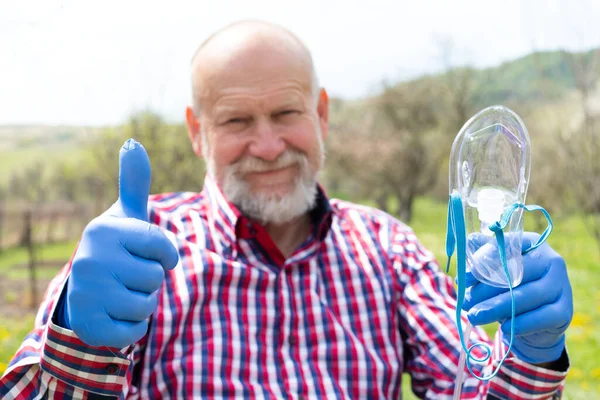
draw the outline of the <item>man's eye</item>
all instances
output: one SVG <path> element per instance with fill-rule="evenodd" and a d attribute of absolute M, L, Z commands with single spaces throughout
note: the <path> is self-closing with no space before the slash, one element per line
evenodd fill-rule
<path fill-rule="evenodd" d="M 235 124 L 242 123 L 246 120 L 243 118 L 231 118 L 226 121 L 225 124 Z"/>
<path fill-rule="evenodd" d="M 301 113 L 297 110 L 293 109 L 287 109 L 276 112 L 273 116 L 274 120 L 278 120 L 281 122 L 292 122 L 294 121 L 296 116 L 300 114 Z"/>

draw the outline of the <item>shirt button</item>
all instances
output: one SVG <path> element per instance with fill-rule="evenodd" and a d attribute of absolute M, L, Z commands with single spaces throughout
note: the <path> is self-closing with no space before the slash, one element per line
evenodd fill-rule
<path fill-rule="evenodd" d="M 288 339 L 289 343 L 289 344 L 293 346 L 297 344 L 297 339 L 295 335 L 290 335 Z"/>
<path fill-rule="evenodd" d="M 115 364 L 110 364 L 107 368 L 107 372 L 110 374 L 116 374 L 119 370 L 118 366 Z"/>

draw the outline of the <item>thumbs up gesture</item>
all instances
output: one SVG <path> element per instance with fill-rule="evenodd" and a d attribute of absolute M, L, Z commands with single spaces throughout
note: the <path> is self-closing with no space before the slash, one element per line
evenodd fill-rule
<path fill-rule="evenodd" d="M 157 292 L 164 279 L 164 271 L 174 268 L 178 261 L 178 252 L 159 227 L 148 223 L 147 207 L 151 178 L 150 162 L 144 146 L 130 138 L 120 150 L 119 189 L 119 199 L 103 214 L 95 219 L 85 228 L 78 248 L 73 259 L 71 275 L 68 280 L 63 321 L 82 341 L 91 346 L 104 346 L 123 348 L 136 342 L 146 334 L 149 316 L 155 311 L 158 303 Z"/>

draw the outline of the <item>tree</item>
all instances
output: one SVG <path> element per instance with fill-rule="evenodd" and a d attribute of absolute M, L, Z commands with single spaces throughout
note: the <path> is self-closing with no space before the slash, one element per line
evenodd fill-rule
<path fill-rule="evenodd" d="M 46 201 L 50 190 L 45 179 L 46 165 L 42 162 L 36 162 L 29 165 L 20 170 L 14 171 L 10 178 L 8 189 L 12 197 L 24 201 L 39 203 Z"/>
<path fill-rule="evenodd" d="M 592 93 L 596 92 L 600 75 L 599 65 L 600 61 L 600 48 L 587 53 L 571 55 L 569 59 L 572 73 L 575 79 L 578 94 L 580 99 L 581 121 L 579 128 L 572 132 L 564 130 L 560 138 L 566 157 L 570 185 L 575 202 L 585 214 L 584 219 L 586 227 L 597 243 L 600 251 L 600 187 L 599 183 L 600 171 L 600 112 L 592 110 L 590 98 Z"/>
<path fill-rule="evenodd" d="M 203 162 L 194 154 L 186 132 L 186 128 L 182 125 L 169 125 L 157 115 L 150 112 L 144 112 L 132 116 L 127 123 L 120 127 L 99 135 L 89 148 L 91 168 L 95 173 L 87 176 L 85 182 L 88 191 L 103 190 L 105 198 L 114 200 L 117 196 L 118 180 L 119 149 L 128 138 L 133 138 L 143 144 L 147 151 L 150 159 L 152 170 L 152 193 L 183 191 L 201 191 L 205 170 Z"/>
<path fill-rule="evenodd" d="M 434 80 L 424 78 L 394 86 L 385 86 L 382 94 L 367 101 L 360 109 L 360 118 L 338 121 L 334 126 L 329 141 L 330 154 L 329 162 L 340 176 L 348 176 L 346 185 L 355 196 L 364 199 L 374 199 L 380 209 L 399 216 L 405 222 L 411 221 L 414 198 L 428 191 L 437 179 L 439 161 L 446 150 L 436 146 L 440 133 L 437 129 L 439 125 L 439 112 L 442 106 L 439 102 L 439 87 Z"/>

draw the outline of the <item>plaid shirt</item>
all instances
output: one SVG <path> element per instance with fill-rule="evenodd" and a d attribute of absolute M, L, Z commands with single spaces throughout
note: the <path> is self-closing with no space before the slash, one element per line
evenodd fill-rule
<path fill-rule="evenodd" d="M 4 399 L 23 398 L 97 398 L 97 394 L 133 398 L 340 398 L 400 398 L 402 373 L 411 374 L 413 392 L 424 398 L 452 398 L 460 348 L 454 317 L 455 294 L 452 280 L 441 271 L 432 254 L 424 248 L 409 228 L 383 212 L 339 200 L 329 200 L 321 189 L 312 214 L 314 231 L 290 257 L 285 259 L 265 230 L 242 216 L 226 199 L 208 176 L 202 193 L 178 193 L 151 196 L 149 220 L 163 228 L 179 250 L 180 264 L 167 274 L 146 337 L 126 349 L 92 348 L 81 342 L 73 332 L 55 325 L 54 310 L 70 271 L 70 262 L 50 284 L 37 316 L 35 329 L 27 336 L 0 381 L 0 397 Z M 498 375 L 486 383 L 467 375 L 462 398 L 559 398 L 566 373 L 536 367 L 509 356 Z M 505 349 L 497 334 L 494 354 L 486 370 L 494 366 Z M 470 341 L 489 341 L 482 329 L 474 328 Z"/>

